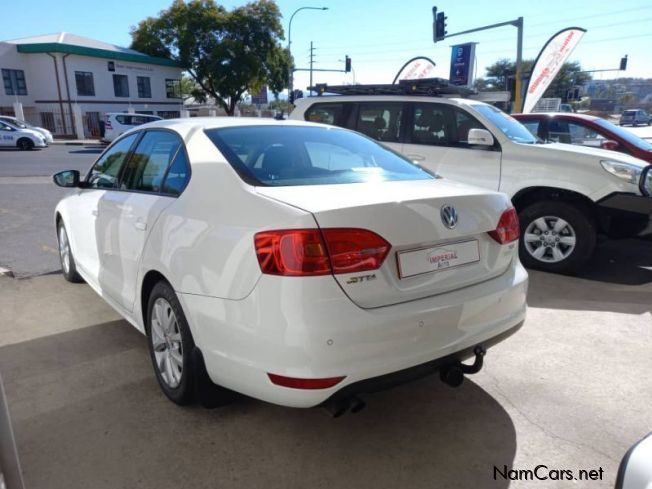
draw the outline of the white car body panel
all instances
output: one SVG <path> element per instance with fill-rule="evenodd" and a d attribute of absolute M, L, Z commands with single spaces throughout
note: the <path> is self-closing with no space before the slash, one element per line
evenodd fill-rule
<path fill-rule="evenodd" d="M 632 164 L 643 168 L 649 164 L 642 160 L 620 153 L 600 149 L 555 143 L 538 145 L 516 143 L 511 140 L 481 113 L 473 109 L 472 105 L 488 105 L 478 101 L 458 98 L 407 96 L 326 96 L 297 99 L 295 109 L 290 115 L 291 120 L 304 120 L 306 111 L 314 104 L 345 102 L 397 101 L 423 103 L 448 104 L 468 111 L 488 129 L 501 146 L 501 152 L 485 149 L 461 149 L 429 145 L 421 145 L 386 142 L 381 143 L 416 160 L 418 164 L 447 178 L 503 192 L 513 198 L 521 190 L 531 187 L 549 187 L 575 191 L 595 201 L 615 192 L 622 192 L 640 195 L 638 185 L 628 183 L 606 172 L 600 165 L 601 160 L 619 161 Z"/>
<path fill-rule="evenodd" d="M 298 407 L 310 407 L 326 401 L 335 391 L 358 381 L 403 369 L 467 349 L 518 327 L 525 319 L 527 274 L 519 262 L 515 241 L 501 246 L 485 233 L 494 229 L 502 213 L 510 206 L 507 196 L 440 179 L 398 182 L 285 187 L 255 187 L 244 182 L 205 134 L 204 128 L 249 125 L 312 125 L 306 122 L 214 118 L 156 122 L 136 129 L 169 128 L 184 140 L 191 169 L 190 181 L 178 198 L 122 190 L 78 189 L 59 203 L 55 212 L 67 227 L 71 248 L 83 278 L 102 297 L 141 332 L 145 331 L 141 290 L 145 276 L 153 271 L 164 276 L 176 291 L 197 346 L 201 350 L 210 378 L 220 385 L 269 402 Z M 254 246 L 254 233 L 272 229 L 315 228 L 319 227 L 360 227 L 376 231 L 390 241 L 393 248 L 378 273 L 386 277 L 367 289 L 361 283 L 357 292 L 337 276 L 288 277 L 262 274 Z M 469 233 L 481 241 L 481 255 L 491 272 L 485 275 L 477 271 L 464 279 L 463 269 L 443 271 L 400 283 L 396 276 L 395 251 L 418 243 L 431 244 Z M 346 376 L 345 380 L 333 388 L 314 390 L 291 389 L 271 384 L 268 373 L 300 377 Z M 455 231 L 432 227 L 440 218 L 432 202 L 445 202 L 458 206 L 461 218 Z M 388 286 L 391 305 L 372 304 L 374 298 L 387 302 Z M 360 307 L 355 301 L 367 302 L 367 308 Z"/>

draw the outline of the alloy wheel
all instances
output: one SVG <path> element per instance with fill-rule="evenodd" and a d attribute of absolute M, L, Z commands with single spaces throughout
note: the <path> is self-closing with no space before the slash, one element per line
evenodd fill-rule
<path fill-rule="evenodd" d="M 151 339 L 157 368 L 161 377 L 167 386 L 171 388 L 176 388 L 180 384 L 183 371 L 183 351 L 181 334 L 177 318 L 170 304 L 165 298 L 159 297 L 154 303 L 151 316 Z"/>
<path fill-rule="evenodd" d="M 66 231 L 63 225 L 59 229 L 59 251 L 62 265 L 64 273 L 68 274 L 70 270 L 70 246 Z"/>
<path fill-rule="evenodd" d="M 576 247 L 577 237 L 574 229 L 569 223 L 560 217 L 552 216 L 543 216 L 534 220 L 527 226 L 523 237 L 525 248 L 530 255 L 539 261 L 546 263 L 557 263 L 562 261 L 569 257 Z"/>

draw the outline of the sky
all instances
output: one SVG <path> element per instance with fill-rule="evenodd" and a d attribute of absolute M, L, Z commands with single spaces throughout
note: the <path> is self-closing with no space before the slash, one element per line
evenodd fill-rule
<path fill-rule="evenodd" d="M 569 60 L 578 60 L 585 70 L 618 68 L 621 56 L 629 55 L 627 71 L 595 73 L 593 78 L 606 79 L 620 76 L 652 77 L 652 2 L 648 0 L 538 0 L 454 0 L 320 0 L 277 0 L 283 19 L 286 37 L 289 18 L 298 7 L 329 7 L 326 11 L 306 9 L 296 14 L 292 23 L 292 51 L 298 67 L 307 67 L 311 40 L 315 48 L 315 69 L 343 69 L 345 54 L 352 58 L 353 73 L 314 73 L 314 81 L 333 84 L 350 83 L 390 83 L 405 61 L 417 55 L 430 57 L 437 64 L 433 75 L 448 78 L 452 44 L 476 42 L 477 76 L 484 76 L 486 66 L 501 58 L 516 58 L 516 27 L 508 26 L 452 38 L 433 44 L 431 8 L 435 5 L 447 15 L 448 34 L 524 17 L 524 59 L 534 58 L 550 36 L 565 27 L 578 26 L 588 30 Z M 0 39 L 4 40 L 63 31 L 123 46 L 130 46 L 130 27 L 169 6 L 173 0 L 109 0 L 105 1 L 71 0 L 0 0 Z M 308 73 L 296 72 L 295 89 L 308 86 Z M 226 0 L 218 2 L 228 8 L 244 4 L 243 0 Z"/>

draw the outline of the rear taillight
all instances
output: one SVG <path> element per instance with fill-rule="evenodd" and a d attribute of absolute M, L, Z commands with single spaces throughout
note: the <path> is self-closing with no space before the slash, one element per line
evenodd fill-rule
<path fill-rule="evenodd" d="M 109 117 L 107 115 L 105 122 L 105 129 L 112 129 L 112 124 Z"/>
<path fill-rule="evenodd" d="M 374 270 L 380 268 L 390 250 L 391 246 L 385 239 L 371 231 L 360 229 L 336 228 L 327 228 L 322 230 L 330 257 L 334 274 L 339 274 Z"/>
<path fill-rule="evenodd" d="M 501 244 L 506 244 L 518 240 L 520 235 L 520 229 L 518 216 L 514 208 L 510 208 L 503 212 L 495 230 L 488 233 L 494 240 Z"/>
<path fill-rule="evenodd" d="M 336 228 L 321 229 L 296 229 L 268 231 L 257 233 L 254 239 L 256 252 L 262 272 L 267 274 L 289 276 L 308 276 L 323 275 L 332 273 L 339 274 L 379 269 L 392 246 L 378 234 L 362 229 Z"/>

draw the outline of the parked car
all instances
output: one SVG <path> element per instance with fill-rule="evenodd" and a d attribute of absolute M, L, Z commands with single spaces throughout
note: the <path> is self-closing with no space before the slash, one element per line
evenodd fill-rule
<path fill-rule="evenodd" d="M 630 130 L 624 129 L 604 119 L 590 115 L 559 113 L 532 113 L 530 114 L 513 114 L 513 117 L 523 124 L 533 135 L 543 140 L 618 151 L 652 163 L 652 143 L 634 134 Z"/>
<path fill-rule="evenodd" d="M 239 118 L 195 118 L 157 122 L 125 133 L 106 149 L 81 182 L 77 170 L 55 174 L 56 184 L 76 189 L 56 206 L 55 217 L 63 275 L 70 282 L 82 279 L 148 338 L 154 370 L 163 392 L 175 403 L 189 403 L 198 384 L 206 386 L 205 378 L 224 388 L 280 405 L 306 407 L 324 404 L 359 410 L 358 393 L 441 370 L 443 378 L 452 386 L 460 382 L 463 373 L 479 369 L 485 349 L 516 331 L 525 317 L 527 274 L 517 258 L 518 219 L 506 195 L 437 178 L 394 152 L 352 131 L 302 122 Z M 460 365 L 461 360 L 475 356 L 475 365 Z"/>
<path fill-rule="evenodd" d="M 629 124 L 633 126 L 637 126 L 638 124 L 649 125 L 651 124 L 650 117 L 646 111 L 640 109 L 624 110 L 619 121 L 620 126 Z"/>
<path fill-rule="evenodd" d="M 6 122 L 0 121 L 0 147 L 16 147 L 22 150 L 30 150 L 36 148 L 44 148 L 48 146 L 44 136 L 40 133 L 31 129 L 23 129 Z"/>
<path fill-rule="evenodd" d="M 34 126 L 27 122 L 11 116 L 6 116 L 0 115 L 0 121 L 9 123 L 10 124 L 21 129 L 28 129 L 33 130 L 43 135 L 45 139 L 46 143 L 51 144 L 53 141 L 53 137 L 51 132 L 45 128 Z"/>
<path fill-rule="evenodd" d="M 559 108 L 560 112 L 569 113 L 571 113 L 575 112 L 572 105 L 567 103 L 561 103 Z"/>
<path fill-rule="evenodd" d="M 652 175 L 646 162 L 628 155 L 600 149 L 553 143 L 548 145 L 535 137 L 518 121 L 493 106 L 472 99 L 456 98 L 455 89 L 440 81 L 422 80 L 393 85 L 315 86 L 324 93 L 338 93 L 333 96 L 318 96 L 297 100 L 291 119 L 323 122 L 356 130 L 405 155 L 427 169 L 450 179 L 504 192 L 510 196 L 518 212 L 523 233 L 520 245 L 520 259 L 528 267 L 554 272 L 577 272 L 593 254 L 598 231 L 614 236 L 630 236 L 639 234 L 648 226 L 652 212 Z"/>
<path fill-rule="evenodd" d="M 137 126 L 155 121 L 162 120 L 162 118 L 158 116 L 146 114 L 130 113 L 106 113 L 104 119 L 103 135 L 100 139 L 104 142 L 111 142 L 124 133 Z"/>

